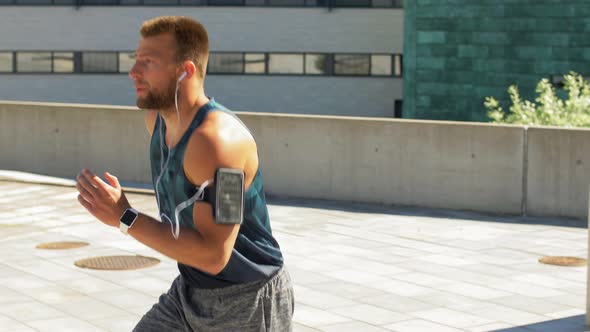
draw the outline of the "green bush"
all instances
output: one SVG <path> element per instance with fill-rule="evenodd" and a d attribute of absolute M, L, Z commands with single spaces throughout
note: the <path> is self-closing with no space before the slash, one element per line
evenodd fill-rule
<path fill-rule="evenodd" d="M 517 86 L 513 85 L 509 87 L 508 91 L 512 104 L 508 112 L 504 112 L 498 101 L 492 97 L 486 97 L 484 104 L 487 110 L 488 117 L 497 123 L 550 126 L 575 127 L 590 127 L 590 87 L 588 82 L 580 75 L 574 72 L 564 75 L 563 88 L 569 97 L 565 100 L 558 97 L 555 89 L 548 79 L 544 79 L 539 82 L 536 88 L 537 97 L 534 102 L 521 99 Z"/>

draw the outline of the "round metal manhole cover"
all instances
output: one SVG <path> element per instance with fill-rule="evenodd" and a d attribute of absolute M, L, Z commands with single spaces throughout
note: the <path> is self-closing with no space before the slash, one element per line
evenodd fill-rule
<path fill-rule="evenodd" d="M 562 266 L 585 266 L 587 263 L 586 259 L 576 257 L 564 256 L 547 256 L 539 259 L 539 262 L 545 264 L 555 265 Z"/>
<path fill-rule="evenodd" d="M 60 250 L 67 249 L 73 249 L 88 246 L 89 244 L 90 243 L 84 242 L 83 242 L 61 241 L 63 242 L 53 242 L 43 243 L 36 246 L 37 249 Z"/>
<path fill-rule="evenodd" d="M 83 259 L 76 261 L 75 265 L 82 268 L 101 270 L 129 270 L 145 268 L 153 266 L 159 263 L 161 261 L 153 257 L 138 256 L 128 256 L 122 255 L 120 256 L 101 256 Z"/>

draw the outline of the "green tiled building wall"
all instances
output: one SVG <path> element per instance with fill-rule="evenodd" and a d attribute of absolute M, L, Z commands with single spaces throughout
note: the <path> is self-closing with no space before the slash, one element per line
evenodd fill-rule
<path fill-rule="evenodd" d="M 590 71 L 590 0 L 404 0 L 404 118 L 470 121 L 488 121 L 483 103 L 486 96 L 492 96 L 500 100 L 505 110 L 509 107 L 507 89 L 510 84 L 517 84 L 523 98 L 533 100 L 536 96 L 534 91 L 537 84 L 542 78 L 574 71 L 587 76 Z"/>

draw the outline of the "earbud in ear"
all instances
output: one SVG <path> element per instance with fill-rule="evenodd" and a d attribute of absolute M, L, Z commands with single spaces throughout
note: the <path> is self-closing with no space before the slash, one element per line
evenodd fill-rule
<path fill-rule="evenodd" d="M 185 70 L 181 75 L 178 80 L 178 82 L 182 81 L 187 75 L 187 73 Z"/>

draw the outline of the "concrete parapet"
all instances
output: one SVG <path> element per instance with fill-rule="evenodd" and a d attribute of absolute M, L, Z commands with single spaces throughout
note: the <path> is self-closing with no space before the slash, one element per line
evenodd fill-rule
<path fill-rule="evenodd" d="M 472 123 L 322 116 L 287 115 L 262 113 L 237 113 L 253 132 L 259 145 L 266 191 L 271 194 L 286 196 L 479 211 L 512 214 L 526 213 L 531 215 L 582 217 L 586 216 L 587 192 L 590 157 L 583 151 L 590 151 L 590 130 L 579 130 L 548 128 L 531 128 Z M 0 102 L 0 169 L 23 171 L 62 177 L 73 178 L 82 167 L 88 167 L 98 173 L 108 170 L 124 181 L 147 183 L 151 181 L 148 155 L 149 141 L 142 114 L 134 108 L 91 105 Z"/>
<path fill-rule="evenodd" d="M 442 122 L 314 116 L 297 116 L 241 114 L 242 118 L 254 132 L 259 141 L 268 191 L 277 194 L 315 198 L 459 209 L 520 214 L 522 202 L 522 192 L 523 128 L 514 126 L 493 126 L 477 124 Z"/>
<path fill-rule="evenodd" d="M 527 214 L 542 216 L 582 217 L 586 215 L 588 198 L 588 185 L 590 181 L 590 129 L 583 129 L 544 128 L 528 128 Z"/>

